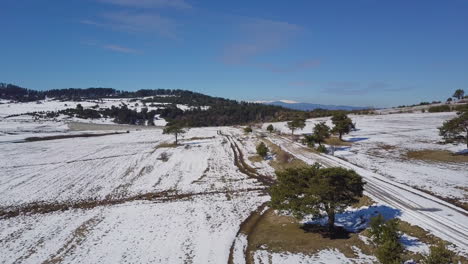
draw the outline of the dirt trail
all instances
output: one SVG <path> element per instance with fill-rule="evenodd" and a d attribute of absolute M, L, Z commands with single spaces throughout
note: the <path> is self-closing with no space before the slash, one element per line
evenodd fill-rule
<path fill-rule="evenodd" d="M 264 187 L 260 187 L 256 188 L 250 188 L 239 190 L 228 190 L 192 193 L 179 193 L 172 191 L 155 192 L 115 199 L 93 200 L 87 200 L 75 202 L 57 203 L 34 203 L 18 206 L 13 206 L 0 208 L 0 219 L 6 219 L 22 215 L 43 214 L 59 211 L 63 211 L 75 209 L 90 209 L 101 206 L 105 206 L 121 204 L 134 201 L 151 201 L 162 202 L 186 199 L 197 196 L 220 194 L 232 194 L 248 192 L 264 191 Z"/>

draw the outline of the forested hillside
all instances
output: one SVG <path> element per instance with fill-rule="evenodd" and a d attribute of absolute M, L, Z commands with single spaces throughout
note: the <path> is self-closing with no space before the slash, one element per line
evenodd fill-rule
<path fill-rule="evenodd" d="M 195 127 L 210 126 L 244 125 L 255 122 L 265 122 L 289 120 L 295 118 L 300 118 L 304 119 L 314 117 L 330 116 L 338 111 L 318 109 L 311 111 L 303 111 L 288 109 L 278 106 L 245 102 L 210 96 L 195 92 L 183 90 L 159 89 L 152 90 L 122 91 L 111 88 L 75 88 L 57 89 L 41 91 L 24 88 L 11 84 L 0 84 L 0 98 L 20 102 L 29 102 L 43 100 L 47 98 L 62 101 L 74 101 L 99 100 L 107 98 L 129 98 L 140 101 L 145 105 L 157 106 L 157 110 L 149 111 L 146 107 L 140 111 L 130 109 L 125 105 L 104 109 L 100 109 L 96 107 L 85 109 L 81 108 L 42 113 L 31 113 L 40 117 L 56 117 L 60 115 L 90 119 L 105 117 L 113 118 L 115 123 L 130 124 L 152 124 L 153 118 L 157 115 L 172 124 Z M 181 105 L 185 105 L 187 109 L 180 109 Z"/>

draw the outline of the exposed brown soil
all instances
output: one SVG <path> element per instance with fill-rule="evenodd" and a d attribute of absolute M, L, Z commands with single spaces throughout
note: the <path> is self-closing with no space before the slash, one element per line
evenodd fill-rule
<path fill-rule="evenodd" d="M 67 135 L 44 136 L 45 137 L 31 137 L 25 138 L 25 142 L 45 141 L 50 140 L 66 139 L 71 138 L 90 137 L 98 137 L 110 135 L 112 135 L 123 134 L 127 132 L 114 132 L 110 133 L 102 133 L 98 134 L 88 133 L 81 134 Z M 23 143 L 23 141 L 19 142 L 16 143 Z"/>

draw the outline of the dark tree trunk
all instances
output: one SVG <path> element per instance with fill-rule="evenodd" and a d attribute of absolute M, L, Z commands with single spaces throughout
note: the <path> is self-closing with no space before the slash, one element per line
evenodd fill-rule
<path fill-rule="evenodd" d="M 334 229 L 335 216 L 335 212 L 334 211 L 330 211 L 328 214 L 328 228 L 331 233 Z"/>
<path fill-rule="evenodd" d="M 179 134 L 175 133 L 175 143 L 177 146 L 178 142 L 178 135 Z"/>
<path fill-rule="evenodd" d="M 342 140 L 342 132 L 339 132 L 339 139 Z"/>

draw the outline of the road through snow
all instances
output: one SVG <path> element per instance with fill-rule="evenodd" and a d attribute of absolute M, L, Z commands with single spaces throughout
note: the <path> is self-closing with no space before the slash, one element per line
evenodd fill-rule
<path fill-rule="evenodd" d="M 468 213 L 467 211 L 435 197 L 405 185 L 394 182 L 390 179 L 352 164 L 336 157 L 315 153 L 305 150 L 303 146 L 286 138 L 278 136 L 270 136 L 269 139 L 296 157 L 310 164 L 317 162 L 326 167 L 337 166 L 355 170 L 366 180 L 365 193 L 377 202 L 386 204 L 401 211 L 401 219 L 410 223 L 415 224 L 429 231 L 433 234 L 457 246 L 460 251 L 466 254 L 468 253 Z"/>

